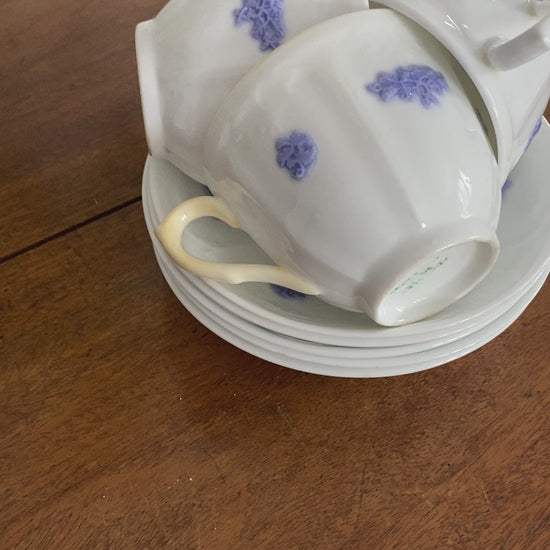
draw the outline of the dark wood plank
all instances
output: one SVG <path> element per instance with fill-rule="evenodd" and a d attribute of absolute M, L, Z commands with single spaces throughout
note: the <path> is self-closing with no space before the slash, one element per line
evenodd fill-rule
<path fill-rule="evenodd" d="M 0 136 L 0 149 L 2 221 L 0 225 L 0 259 L 140 195 L 140 169 L 146 150 L 141 114 L 133 38 L 136 23 L 155 15 L 164 2 L 160 0 L 89 0 L 83 3 L 64 0 L 4 0 L 0 5 L 0 55 L 2 132 Z"/>
<path fill-rule="evenodd" d="M 308 375 L 272 365 L 233 348 L 197 323 L 171 294 L 156 266 L 139 205 L 133 205 L 1 265 L 0 418 L 0 548 L 116 549 L 347 549 L 440 548 L 544 549 L 550 546 L 550 342 L 548 335 L 550 288 L 547 284 L 519 321 L 493 342 L 466 358 L 424 373 L 388 379 L 348 380 Z"/>

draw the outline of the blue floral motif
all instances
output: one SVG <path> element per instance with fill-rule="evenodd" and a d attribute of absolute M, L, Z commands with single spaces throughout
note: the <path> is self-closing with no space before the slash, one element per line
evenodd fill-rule
<path fill-rule="evenodd" d="M 539 119 L 533 130 L 528 142 L 527 147 L 526 145 L 525 152 L 529 148 L 532 142 L 539 132 L 541 128 L 542 124 L 542 119 L 543 118 Z"/>
<path fill-rule="evenodd" d="M 234 10 L 233 14 L 236 27 L 240 26 L 245 23 L 252 22 L 252 26 L 250 34 L 255 40 L 259 41 L 261 51 L 270 51 L 274 50 L 281 45 L 286 35 L 286 27 L 284 19 L 284 12 L 282 6 L 283 0 L 243 0 L 241 8 Z"/>
<path fill-rule="evenodd" d="M 300 300 L 305 299 L 306 295 L 295 290 L 285 287 L 274 284 L 270 284 L 271 288 L 273 289 L 276 294 L 283 298 L 287 299 Z"/>
<path fill-rule="evenodd" d="M 293 131 L 289 137 L 277 139 L 275 144 L 277 155 L 277 164 L 288 171 L 293 179 L 300 181 L 306 177 L 318 156 L 318 149 L 315 143 L 311 137 L 303 132 Z"/>
<path fill-rule="evenodd" d="M 376 81 L 366 86 L 366 89 L 372 93 L 378 95 L 382 101 L 388 102 L 396 98 L 409 102 L 413 102 L 417 96 L 424 108 L 428 108 L 439 103 L 438 95 L 443 95 L 449 88 L 447 83 L 443 74 L 435 71 L 428 66 L 411 65 L 404 67 L 399 67 L 392 73 L 382 72 L 378 73 Z"/>

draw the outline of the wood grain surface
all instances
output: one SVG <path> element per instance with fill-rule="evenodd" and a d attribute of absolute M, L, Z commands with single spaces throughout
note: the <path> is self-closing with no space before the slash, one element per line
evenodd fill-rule
<path fill-rule="evenodd" d="M 3 222 L 0 226 L 0 258 L 4 258 L 66 230 L 86 219 L 139 197 L 141 165 L 146 149 L 141 118 L 134 44 L 134 27 L 140 21 L 153 17 L 165 2 L 157 0 L 122 1 L 98 0 L 75 2 L 64 0 L 4 0 L 0 5 L 0 108 L 3 130 L 0 163 L 2 170 L 2 210 Z"/>
<path fill-rule="evenodd" d="M 516 323 L 484 348 L 448 365 L 417 374 L 385 379 L 350 380 L 311 375 L 276 366 L 236 349 L 204 328 L 176 300 L 159 271 L 145 226 L 139 194 L 146 149 L 142 126 L 133 49 L 134 23 L 152 17 L 164 2 L 139 0 L 71 2 L 67 0 L 5 0 L 0 6 L 0 32 L 2 83 L 1 185 L 0 268 L 0 549 L 180 549 L 359 550 L 398 549 L 547 550 L 550 546 L 550 287 L 548 283 Z"/>

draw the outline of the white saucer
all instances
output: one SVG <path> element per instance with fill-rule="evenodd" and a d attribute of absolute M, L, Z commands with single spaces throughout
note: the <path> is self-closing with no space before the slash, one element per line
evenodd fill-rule
<path fill-rule="evenodd" d="M 299 354 L 285 345 L 288 338 L 281 335 L 279 345 L 268 344 L 256 335 L 243 333 L 232 324 L 224 322 L 185 291 L 179 280 L 175 278 L 159 255 L 157 259 L 165 277 L 174 294 L 193 316 L 213 332 L 233 345 L 251 354 L 279 365 L 310 373 L 342 377 L 380 377 L 401 375 L 440 366 L 463 356 L 481 347 L 500 334 L 518 318 L 535 296 L 543 284 L 548 273 L 544 273 L 532 287 L 503 315 L 482 329 L 449 345 L 405 356 L 370 359 L 345 360 L 338 358 L 326 357 L 322 360 L 318 357 Z"/>
<path fill-rule="evenodd" d="M 191 282 L 193 287 L 212 300 L 217 306 L 246 321 L 280 334 L 322 344 L 359 348 L 392 347 L 406 345 L 418 346 L 446 343 L 478 330 L 506 311 L 531 287 L 549 264 L 550 252 L 550 186 L 545 182 L 550 168 L 550 128 L 545 121 L 540 133 L 511 175 L 511 184 L 506 188 L 498 233 L 502 247 L 501 257 L 488 277 L 472 292 L 454 305 L 432 318 L 415 324 L 392 328 L 380 327 L 361 314 L 352 313 L 328 305 L 312 297 L 292 299 L 277 294 L 270 285 L 255 283 L 228 285 L 199 278 L 181 271 L 181 276 Z M 245 233 L 229 228 L 218 220 L 202 219 L 189 227 L 185 235 L 187 247 L 200 257 L 216 261 L 263 262 L 270 261 Z M 148 158 L 143 178 L 144 196 L 150 193 L 152 215 L 159 219 L 164 217 L 173 207 L 190 197 L 208 193 L 206 188 L 188 178 L 166 162 Z"/>
<path fill-rule="evenodd" d="M 417 355 L 421 352 L 431 351 L 435 354 L 439 352 L 445 357 L 453 345 L 457 349 L 461 349 L 476 341 L 481 330 L 508 312 L 527 296 L 533 298 L 543 285 L 550 268 L 545 268 L 533 285 L 517 301 L 495 316 L 488 323 L 481 325 L 476 329 L 448 338 L 439 338 L 424 343 L 390 347 L 371 347 L 365 348 L 324 345 L 288 337 L 253 324 L 225 309 L 220 307 L 198 289 L 187 279 L 181 276 L 181 271 L 175 267 L 160 245 L 156 245 L 155 250 L 158 262 L 162 263 L 164 275 L 170 277 L 179 290 L 187 296 L 221 325 L 225 325 L 230 330 L 249 340 L 255 339 L 260 346 L 277 352 L 282 347 L 295 358 L 319 362 L 331 365 L 336 359 L 341 366 L 355 366 L 358 360 L 363 367 L 369 364 L 380 364 L 380 359 Z M 410 356 L 403 360 L 406 365 L 410 362 Z M 434 350 L 443 346 L 443 350 Z"/>
<path fill-rule="evenodd" d="M 394 348 L 380 348 L 386 354 L 382 357 L 362 356 L 363 350 L 369 354 L 377 349 L 347 348 L 304 342 L 275 333 L 249 323 L 228 311 L 211 307 L 213 302 L 205 295 L 194 289 L 189 281 L 171 261 L 157 241 L 153 239 L 157 259 L 168 283 L 182 304 L 201 322 L 211 330 L 234 345 L 252 354 L 281 365 L 313 373 L 347 377 L 376 377 L 404 374 L 441 365 L 474 351 L 502 332 L 518 317 L 540 289 L 548 273 L 548 267 L 540 274 L 534 285 L 505 313 L 474 333 L 435 348 L 427 348 L 416 353 L 402 353 L 401 346 Z M 149 231 L 153 231 L 152 215 L 149 203 L 148 189 L 144 187 L 144 211 Z"/>

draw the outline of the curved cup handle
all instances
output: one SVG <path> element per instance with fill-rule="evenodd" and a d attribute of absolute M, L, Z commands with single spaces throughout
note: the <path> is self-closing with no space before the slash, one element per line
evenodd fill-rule
<path fill-rule="evenodd" d="M 491 40 L 487 47 L 486 53 L 490 63 L 495 68 L 501 70 L 510 70 L 518 67 L 549 51 L 550 51 L 550 15 L 547 15 L 526 31 L 511 40 L 507 40 L 502 37 L 498 37 Z"/>
<path fill-rule="evenodd" d="M 211 217 L 218 218 L 234 228 L 239 228 L 240 224 L 223 199 L 216 197 L 202 196 L 185 201 L 170 212 L 158 227 L 155 232 L 165 250 L 180 267 L 196 275 L 234 284 L 245 282 L 259 282 L 270 283 L 286 287 L 305 294 L 316 295 L 320 294 L 320 290 L 309 282 L 283 267 L 268 265 L 246 264 L 229 264 L 212 262 L 200 259 L 187 252 L 182 246 L 181 241 L 184 230 L 192 221 L 204 217 Z"/>

